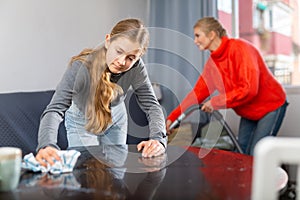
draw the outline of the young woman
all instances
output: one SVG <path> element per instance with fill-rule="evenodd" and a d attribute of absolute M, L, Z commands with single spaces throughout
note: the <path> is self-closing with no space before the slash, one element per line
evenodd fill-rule
<path fill-rule="evenodd" d="M 169 129 L 170 124 L 183 112 L 189 107 L 194 104 L 199 104 L 203 103 L 202 110 L 206 112 L 213 112 L 213 110 L 229 108 L 233 109 L 241 118 L 239 129 L 238 138 L 239 142 L 244 153 L 252 155 L 255 144 L 262 138 L 266 136 L 276 136 L 284 117 L 287 104 L 285 91 L 272 75 L 259 52 L 254 46 L 245 40 L 239 39 L 228 38 L 226 31 L 222 26 L 219 21 L 212 17 L 206 17 L 197 21 L 194 27 L 194 41 L 200 50 L 210 50 L 210 57 L 193 89 L 185 98 L 177 108 L 168 116 L 166 124 L 168 134 L 173 133 Z M 215 91 L 219 91 L 217 95 L 212 95 Z M 210 96 L 210 100 L 204 101 Z"/>
<path fill-rule="evenodd" d="M 143 141 L 137 145 L 138 150 L 141 151 L 144 157 L 148 157 L 157 156 L 165 152 L 166 144 L 166 139 L 165 122 L 162 110 L 155 96 L 147 74 L 146 69 L 141 57 L 145 53 L 149 40 L 149 33 L 140 20 L 136 19 L 126 19 L 117 23 L 112 30 L 111 33 L 106 35 L 105 44 L 95 49 L 85 49 L 78 55 L 72 58 L 70 64 L 57 88 L 51 101 L 44 112 L 41 118 L 36 159 L 43 165 L 46 165 L 45 161 L 53 165 L 53 158 L 60 160 L 57 154 L 59 148 L 56 143 L 59 125 L 64 119 L 66 128 L 69 148 L 83 146 L 101 145 L 110 144 L 125 144 L 127 133 L 127 114 L 124 102 L 125 95 L 131 85 L 134 90 L 142 109 L 146 112 L 149 121 L 150 133 L 149 141 Z"/>

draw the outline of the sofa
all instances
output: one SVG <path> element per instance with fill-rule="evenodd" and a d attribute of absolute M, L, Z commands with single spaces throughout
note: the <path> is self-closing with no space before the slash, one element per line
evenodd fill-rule
<path fill-rule="evenodd" d="M 17 147 L 21 148 L 23 155 L 25 155 L 31 152 L 35 153 L 36 149 L 38 140 L 37 140 L 40 117 L 43 111 L 46 107 L 50 101 L 54 93 L 53 89 L 48 91 L 24 92 L 1 93 L 0 96 L 0 146 L 8 146 Z M 58 145 L 63 149 L 67 149 L 67 141 L 65 128 L 62 122 L 59 129 L 58 140 Z"/>
<path fill-rule="evenodd" d="M 0 93 L 0 147 L 7 146 L 20 147 L 24 155 L 25 155 L 31 152 L 35 153 L 38 140 L 38 131 L 41 115 L 44 110 L 50 101 L 54 93 L 53 89 L 48 91 L 20 92 Z M 128 124 L 129 122 L 127 141 L 128 144 L 136 144 L 143 140 L 148 139 L 148 122 L 145 114 L 139 107 L 134 93 L 132 91 L 127 94 L 125 102 L 128 112 Z M 60 125 L 58 136 L 58 144 L 63 150 L 67 148 L 68 144 L 66 136 L 66 131 L 63 121 Z"/>

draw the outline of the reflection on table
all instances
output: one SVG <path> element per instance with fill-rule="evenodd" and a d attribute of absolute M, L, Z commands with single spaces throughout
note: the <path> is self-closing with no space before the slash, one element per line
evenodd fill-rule
<path fill-rule="evenodd" d="M 169 146 L 166 153 L 162 156 L 151 158 L 143 158 L 140 152 L 136 152 L 136 146 L 119 145 L 117 146 L 102 146 L 82 148 L 78 148 L 81 154 L 72 173 L 57 175 L 39 173 L 23 172 L 21 177 L 19 186 L 16 191 L 9 193 L 0 193 L 0 199 L 8 198 L 13 199 L 92 199 L 234 199 L 250 199 L 251 187 L 252 163 L 252 157 L 236 153 L 219 150 L 209 150 L 192 147 L 187 148 L 175 146 Z"/>

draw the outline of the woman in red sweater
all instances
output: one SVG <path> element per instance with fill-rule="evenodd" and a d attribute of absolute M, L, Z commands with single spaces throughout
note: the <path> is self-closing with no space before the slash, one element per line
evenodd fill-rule
<path fill-rule="evenodd" d="M 226 31 L 222 26 L 219 21 L 212 17 L 206 17 L 197 21 L 194 27 L 194 41 L 200 50 L 209 50 L 211 54 L 203 70 L 192 91 L 190 91 L 178 107 L 171 112 L 167 119 L 166 125 L 168 134 L 173 133 L 169 129 L 170 124 L 183 112 L 192 105 L 204 103 L 201 110 L 210 113 L 214 110 L 230 108 L 234 110 L 241 118 L 238 136 L 238 140 L 244 153 L 252 155 L 255 144 L 262 138 L 266 136 L 276 136 L 285 115 L 287 105 L 286 96 L 284 89 L 271 73 L 258 50 L 251 44 L 245 40 L 239 39 L 228 38 Z M 211 95 L 217 91 L 218 95 Z"/>

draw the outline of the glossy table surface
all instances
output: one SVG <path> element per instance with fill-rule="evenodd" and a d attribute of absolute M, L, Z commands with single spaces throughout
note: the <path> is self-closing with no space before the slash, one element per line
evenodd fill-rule
<path fill-rule="evenodd" d="M 46 174 L 41 173 L 23 172 L 18 187 L 14 192 L 0 193 L 0 199 L 16 199 L 20 200 L 25 199 L 70 199 L 74 200 L 79 199 L 190 199 L 222 199 L 239 200 L 250 199 L 251 190 L 252 168 L 253 158 L 249 156 L 227 151 L 212 149 L 214 150 L 202 149 L 195 147 L 187 147 L 169 146 L 165 155 L 153 158 L 143 158 L 140 153 L 136 151 L 136 145 L 90 147 L 83 149 L 78 149 L 81 153 L 73 172 L 57 175 Z"/>

